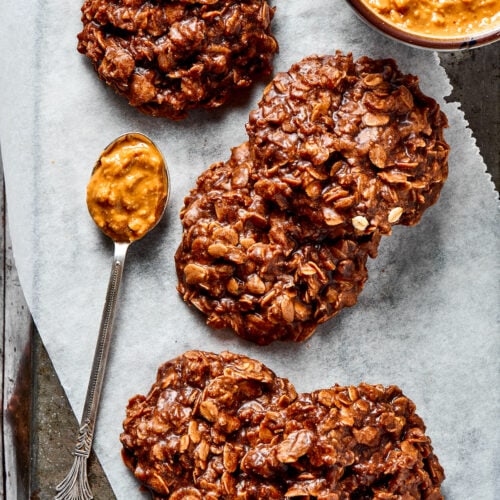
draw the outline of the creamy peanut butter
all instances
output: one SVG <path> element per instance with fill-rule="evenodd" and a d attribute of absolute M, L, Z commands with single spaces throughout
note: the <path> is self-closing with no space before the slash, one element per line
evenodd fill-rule
<path fill-rule="evenodd" d="M 376 13 L 387 21 L 410 32 L 427 36 L 454 37 L 474 34 L 491 30 L 500 26 L 500 0 L 363 0 L 364 3 Z"/>
<path fill-rule="evenodd" d="M 103 232 L 115 241 L 124 242 L 131 242 L 142 238 L 160 219 L 165 205 L 168 189 L 168 181 L 163 158 L 154 145 L 144 137 L 136 134 L 127 134 L 105 150 L 94 170 L 87 188 L 87 202 L 89 211 L 93 219 Z"/>

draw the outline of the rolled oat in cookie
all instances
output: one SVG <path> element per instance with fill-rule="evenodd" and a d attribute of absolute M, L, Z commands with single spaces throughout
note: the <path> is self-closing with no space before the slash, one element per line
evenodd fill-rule
<path fill-rule="evenodd" d="M 159 367 L 157 378 L 147 396 L 137 395 L 129 402 L 121 436 L 123 459 L 142 485 L 150 490 L 154 499 L 247 500 L 301 498 L 324 500 L 345 500 L 357 498 L 393 498 L 439 500 L 443 498 L 440 487 L 445 475 L 427 435 L 423 421 L 415 412 L 415 406 L 398 387 L 365 384 L 343 387 L 336 385 L 300 395 L 288 380 L 279 377 L 261 363 L 245 356 L 224 352 L 219 355 L 200 351 L 190 351 Z"/>
<path fill-rule="evenodd" d="M 257 109 L 251 113 L 247 128 L 249 140 L 233 150 L 228 162 L 215 164 L 201 175 L 196 186 L 187 197 L 181 213 L 183 236 L 175 257 L 178 277 L 178 289 L 184 299 L 206 315 L 208 324 L 216 328 L 231 327 L 240 336 L 260 344 L 281 340 L 301 341 L 312 335 L 318 325 L 337 314 L 342 308 L 354 305 L 367 278 L 366 257 L 375 257 L 381 235 L 389 235 L 394 224 L 416 225 L 426 209 L 436 201 L 447 176 L 448 145 L 443 141 L 443 130 L 448 121 L 434 100 L 421 94 L 416 77 L 401 74 L 393 60 L 353 59 L 338 53 L 333 56 L 311 56 L 296 64 L 286 73 L 279 73 L 267 87 Z"/>
<path fill-rule="evenodd" d="M 120 94 L 126 97 L 131 105 L 148 114 L 176 119 L 184 118 L 189 110 L 200 107 L 215 108 L 224 103 L 233 92 L 249 86 L 261 75 L 269 75 L 272 69 L 272 59 L 279 47 L 270 30 L 274 11 L 265 0 L 86 0 L 82 7 L 83 30 L 78 36 L 78 50 L 91 60 L 100 78 Z"/>

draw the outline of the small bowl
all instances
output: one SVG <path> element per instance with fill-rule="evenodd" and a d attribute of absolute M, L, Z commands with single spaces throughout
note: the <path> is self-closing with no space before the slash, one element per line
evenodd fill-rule
<path fill-rule="evenodd" d="M 360 18 L 369 25 L 385 35 L 408 45 L 429 49 L 443 51 L 451 51 L 464 50 L 482 46 L 492 43 L 500 39 L 500 26 L 489 30 L 465 35 L 443 37 L 421 34 L 407 31 L 387 21 L 373 10 L 365 4 L 363 0 L 346 0 Z"/>

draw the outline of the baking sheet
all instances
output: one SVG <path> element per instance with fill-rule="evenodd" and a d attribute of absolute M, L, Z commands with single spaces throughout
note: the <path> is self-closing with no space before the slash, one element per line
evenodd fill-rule
<path fill-rule="evenodd" d="M 214 112 L 194 112 L 182 123 L 142 116 L 98 80 L 88 61 L 76 52 L 76 34 L 81 29 L 79 5 L 57 0 L 20 5 L 11 0 L 4 2 L 0 22 L 1 101 L 0 128 L 11 235 L 19 274 L 34 320 L 77 416 L 81 415 L 111 262 L 112 246 L 97 230 L 87 213 L 84 191 L 93 165 L 101 150 L 116 136 L 132 129 L 148 134 L 162 148 L 170 168 L 172 192 L 166 216 L 155 232 L 130 248 L 94 448 L 119 499 L 147 498 L 120 460 L 118 438 L 128 397 L 148 390 L 161 363 L 189 349 L 230 350 L 256 357 L 293 382 L 300 392 L 334 384 L 381 383 L 399 385 L 417 405 L 447 476 L 443 490 L 448 499 L 497 498 L 500 473 L 498 418 L 499 357 L 500 351 L 498 305 L 500 296 L 498 199 L 458 104 L 444 104 L 444 97 L 450 93 L 450 84 L 434 53 L 412 49 L 383 38 L 360 22 L 343 1 L 316 0 L 312 6 L 296 0 L 278 3 L 273 27 L 281 47 L 274 66 L 280 72 L 306 55 L 331 53 L 338 48 L 358 56 L 395 57 L 403 70 L 420 75 L 422 90 L 438 99 L 451 122 L 446 136 L 451 145 L 450 176 L 439 201 L 416 228 L 400 228 L 382 242 L 378 259 L 370 263 L 370 277 L 357 305 L 319 328 L 318 332 L 303 345 L 277 344 L 262 348 L 237 339 L 229 332 L 214 332 L 204 325 L 203 319 L 183 303 L 175 290 L 176 282 L 173 255 L 180 240 L 181 228 L 178 215 L 183 199 L 201 171 L 213 162 L 228 159 L 230 148 L 245 140 L 247 113 L 256 105 L 265 82 L 261 82 L 232 104 Z"/>

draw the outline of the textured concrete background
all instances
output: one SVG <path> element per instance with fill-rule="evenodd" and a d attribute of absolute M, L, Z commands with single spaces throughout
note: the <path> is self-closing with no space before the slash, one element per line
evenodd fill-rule
<path fill-rule="evenodd" d="M 67 401 L 38 335 L 34 332 L 33 357 L 35 375 L 32 439 L 32 499 L 45 499 L 54 498 L 54 487 L 65 475 L 71 465 L 72 459 L 71 454 L 78 426 L 77 420 L 69 408 Z M 499 67 L 500 43 L 494 45 L 460 53 L 444 53 L 439 56 L 450 77 L 454 90 L 450 100 L 460 102 L 491 174 L 496 184 L 497 190 L 500 189 L 499 110 Z M 95 498 L 108 500 L 115 498 L 96 459 L 93 455 L 90 460 L 90 481 Z"/>

